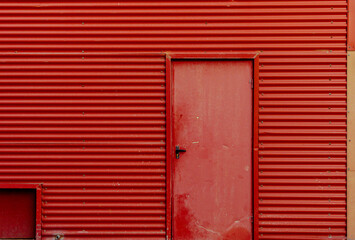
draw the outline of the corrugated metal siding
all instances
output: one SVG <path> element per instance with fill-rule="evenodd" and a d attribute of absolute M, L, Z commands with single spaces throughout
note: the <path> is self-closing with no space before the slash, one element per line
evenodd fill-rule
<path fill-rule="evenodd" d="M 259 239 L 320 239 L 331 238 L 342 239 L 346 233 L 346 1 L 250 0 L 226 1 L 35 1 L 0 2 L 0 182 L 44 182 L 43 209 L 43 239 L 52 239 L 55 234 L 64 234 L 66 239 L 123 239 L 132 238 L 165 239 L 165 164 L 164 59 L 157 55 L 136 55 L 122 53 L 185 52 L 223 52 L 260 51 L 260 178 L 259 187 L 260 194 Z"/>

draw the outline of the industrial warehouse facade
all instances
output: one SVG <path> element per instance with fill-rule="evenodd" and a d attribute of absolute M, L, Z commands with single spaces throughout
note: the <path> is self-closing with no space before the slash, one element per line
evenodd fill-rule
<path fill-rule="evenodd" d="M 272 0 L 196 1 L 130 0 L 117 1 L 105 0 L 41 1 L 20 0 L 0 2 L 0 239 L 22 238 L 29 239 L 148 239 L 153 240 L 174 239 L 178 240 L 207 239 L 239 240 L 324 239 L 355 239 L 355 157 L 351 139 L 355 131 L 350 121 L 355 121 L 355 70 L 355 24 L 351 0 Z M 188 126 L 183 135 L 177 133 Z M 190 141 L 190 145 L 178 141 Z M 224 219 L 214 223 L 212 219 Z"/>

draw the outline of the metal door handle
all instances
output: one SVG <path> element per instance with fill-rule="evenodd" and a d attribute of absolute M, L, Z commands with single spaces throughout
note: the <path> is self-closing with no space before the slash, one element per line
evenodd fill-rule
<path fill-rule="evenodd" d="M 179 159 L 180 155 L 180 153 L 185 152 L 187 151 L 184 149 L 180 149 L 179 145 L 178 147 L 177 145 L 175 151 L 176 154 L 176 158 Z"/>

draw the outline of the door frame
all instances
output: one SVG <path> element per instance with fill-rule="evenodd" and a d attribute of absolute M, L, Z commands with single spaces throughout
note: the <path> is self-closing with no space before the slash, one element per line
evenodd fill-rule
<path fill-rule="evenodd" d="M 173 212 L 172 201 L 173 192 L 172 183 L 173 182 L 172 175 L 172 162 L 174 158 L 174 150 L 172 138 L 173 136 L 173 108 L 172 104 L 173 98 L 173 72 L 172 65 L 173 61 L 178 60 L 227 60 L 252 61 L 253 65 L 253 84 L 252 82 L 253 90 L 253 122 L 252 126 L 253 130 L 252 137 L 253 135 L 252 144 L 252 158 L 253 169 L 252 174 L 253 198 L 253 239 L 258 239 L 259 233 L 259 203 L 258 199 L 259 193 L 258 183 L 259 181 L 258 176 L 259 168 L 258 164 L 259 138 L 259 127 L 258 129 L 259 121 L 259 53 L 222 53 L 210 54 L 212 53 L 204 54 L 170 54 L 166 54 L 166 239 L 172 239 L 172 210 Z"/>

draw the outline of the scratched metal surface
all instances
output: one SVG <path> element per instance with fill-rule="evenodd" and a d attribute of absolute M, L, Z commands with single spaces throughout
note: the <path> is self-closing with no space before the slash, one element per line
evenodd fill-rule
<path fill-rule="evenodd" d="M 195 240 L 212 240 L 229 239 L 252 240 L 253 198 L 252 172 L 253 114 L 253 91 L 250 82 L 253 76 L 253 61 L 208 61 L 189 60 L 172 62 L 173 82 L 173 146 L 177 146 L 188 151 L 177 158 L 172 159 L 172 171 L 173 179 L 172 184 L 173 200 L 172 204 L 173 212 L 172 228 L 174 239 Z"/>
<path fill-rule="evenodd" d="M 259 218 L 255 219 L 256 239 L 308 239 L 343 238 L 346 233 L 346 167 L 346 1 L 253 0 L 225 1 L 30 1 L 0 1 L 0 182 L 44 183 L 43 198 L 43 239 L 53 239 L 54 234 L 62 234 L 67 239 L 165 239 L 165 201 L 164 60 L 161 56 L 140 54 L 163 52 L 241 52 L 260 51 L 260 93 Z M 140 55 L 123 54 L 133 52 Z"/>

